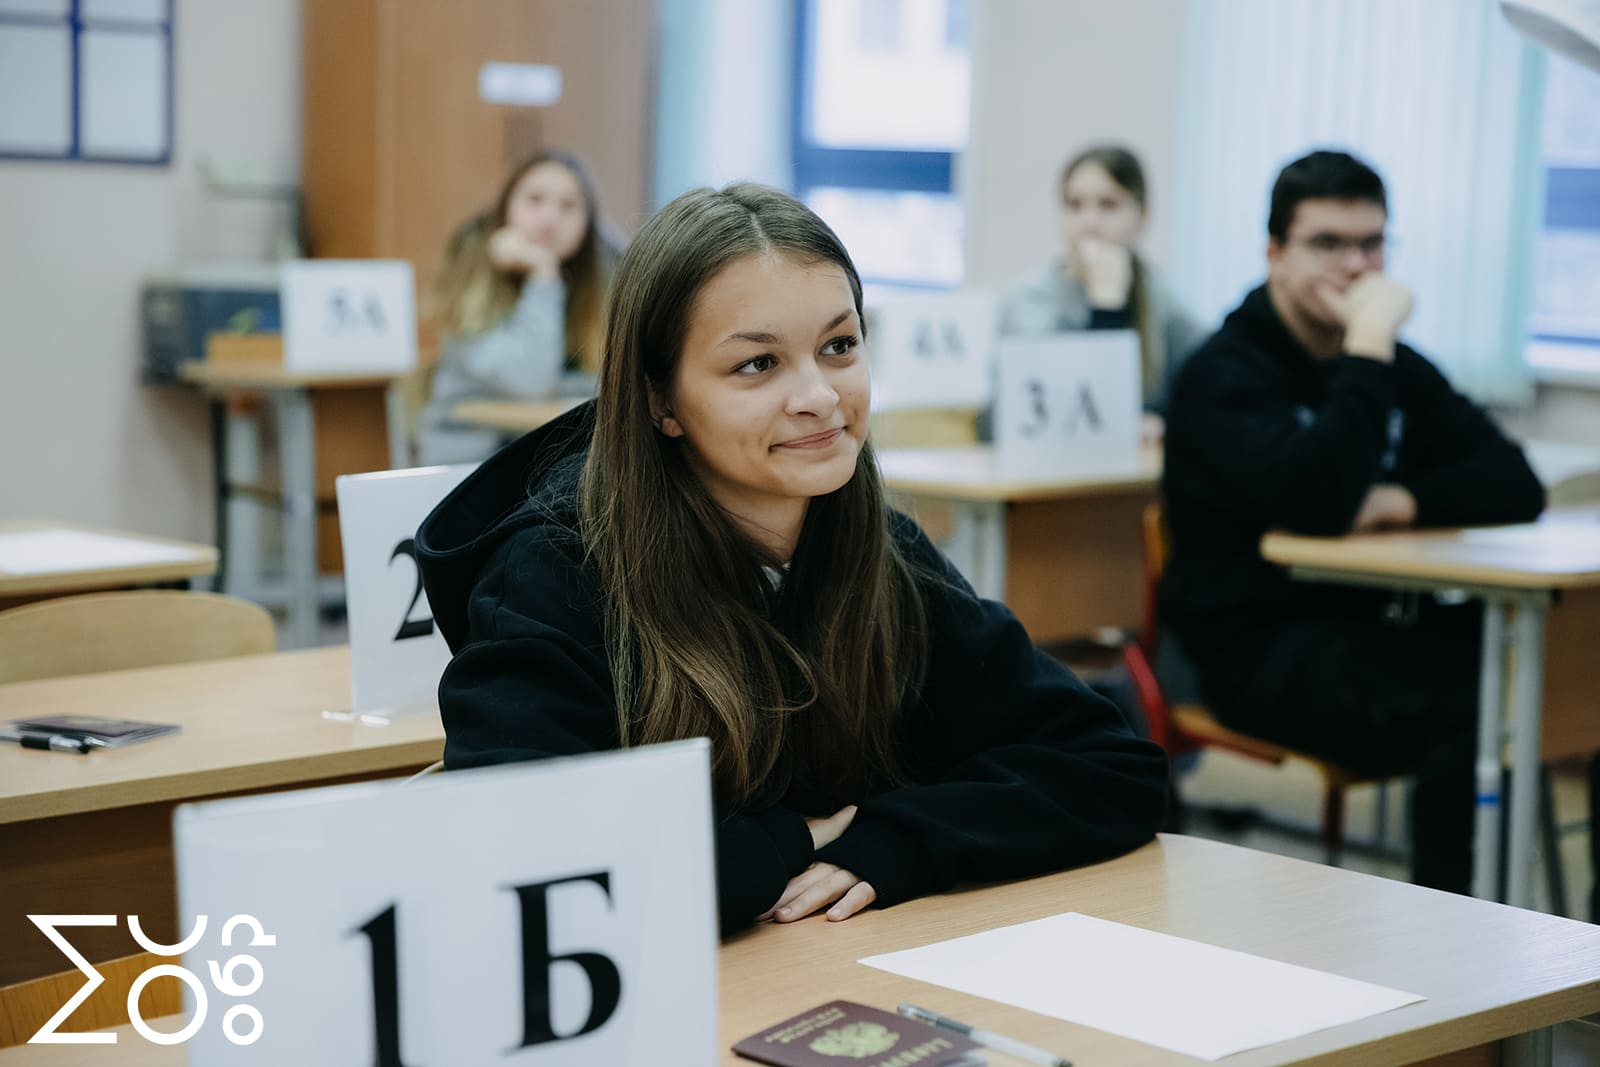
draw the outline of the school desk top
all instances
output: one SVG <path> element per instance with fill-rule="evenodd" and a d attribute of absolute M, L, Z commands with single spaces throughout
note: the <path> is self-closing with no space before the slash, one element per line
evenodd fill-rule
<path fill-rule="evenodd" d="M 321 388 L 350 388 L 384 386 L 411 371 L 385 372 L 336 373 L 321 372 L 309 373 L 288 371 L 279 360 L 199 360 L 182 363 L 179 373 L 182 380 L 210 390 L 237 389 L 262 390 L 314 387 Z"/>
<path fill-rule="evenodd" d="M 85 754 L 29 750 L 0 742 L 0 824 L 239 791 L 281 787 L 351 775 L 404 771 L 433 762 L 442 755 L 443 730 L 436 711 L 401 717 L 388 726 L 329 720 L 321 712 L 350 707 L 350 649 L 339 647 L 0 684 L 0 720 L 55 714 L 80 713 L 181 724 L 180 733 L 118 749 Z"/>
<path fill-rule="evenodd" d="M 835 924 L 815 917 L 789 926 L 762 925 L 722 945 L 718 959 L 721 1064 L 749 1064 L 727 1051 L 734 1042 L 812 1006 L 840 997 L 892 1010 L 901 1000 L 931 1005 L 951 1016 L 1068 1056 L 1080 1067 L 1194 1065 L 1205 1062 L 1096 1030 L 900 977 L 855 963 L 860 958 L 1071 910 L 1424 995 L 1422 1003 L 1224 1059 L 1228 1067 L 1251 1067 L 1310 1062 L 1323 1067 L 1385 1067 L 1455 1052 L 1600 1010 L 1600 927 L 1199 839 L 1166 835 L 1141 850 L 1111 862 L 1032 880 L 925 898 Z M 150 1045 L 122 1026 L 116 1046 L 95 1046 L 93 1062 L 104 1067 L 179 1067 L 183 1049 Z M 63 1067 L 88 1062 L 81 1046 L 21 1047 L 0 1051 L 0 1067 Z M 1060 961 L 1063 967 L 1095 967 L 1088 959 Z M 992 1063 L 1013 1063 L 995 1053 Z"/>
<path fill-rule="evenodd" d="M 1350 535 L 1332 538 L 1309 537 L 1278 532 L 1268 533 L 1261 542 L 1262 555 L 1271 562 L 1324 575 L 1338 575 L 1525 589 L 1561 589 L 1600 585 L 1600 505 L 1549 510 L 1534 523 L 1497 527 L 1404 531 Z"/>
<path fill-rule="evenodd" d="M 526 433 L 553 420 L 584 401 L 580 396 L 533 401 L 465 401 L 452 407 L 450 414 L 455 421 L 510 433 Z"/>
<path fill-rule="evenodd" d="M 994 446 L 977 445 L 964 447 L 937 449 L 887 449 L 877 453 L 886 485 L 899 491 L 930 497 L 983 502 L 1025 502 L 1154 490 L 1161 477 L 1160 449 L 1143 449 L 1136 465 L 1125 470 L 1088 475 L 1021 473 L 1014 467 L 1003 464 Z"/>
<path fill-rule="evenodd" d="M 0 520 L 0 598 L 25 597 L 175 581 L 216 572 L 218 553 L 212 546 L 45 519 Z M 63 559 L 59 565 L 44 565 L 33 550 L 28 551 L 29 562 L 13 564 L 21 570 L 7 568 L 6 535 L 26 535 L 29 541 L 58 532 L 89 543 L 89 550 L 71 553 L 73 559 Z M 116 540 L 102 542 L 111 552 L 97 561 L 91 543 L 103 538 Z M 149 559 L 138 559 L 141 549 L 148 549 Z"/>

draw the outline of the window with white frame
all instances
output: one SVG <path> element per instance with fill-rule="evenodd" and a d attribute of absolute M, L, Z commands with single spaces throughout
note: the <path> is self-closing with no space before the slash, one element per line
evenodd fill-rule
<path fill-rule="evenodd" d="M 1593 382 L 1600 381 L 1600 120 L 1600 75 L 1553 54 L 1549 57 L 1542 137 L 1542 159 L 1545 176 L 1545 213 L 1538 241 L 1529 363 L 1545 376 L 1557 379 L 1567 376 Z"/>
<path fill-rule="evenodd" d="M 866 281 L 882 284 L 950 288 L 962 282 L 962 209 L 952 187 L 952 157 L 966 146 L 969 114 L 968 0 L 798 0 L 794 141 L 795 191 L 838 232 Z"/>

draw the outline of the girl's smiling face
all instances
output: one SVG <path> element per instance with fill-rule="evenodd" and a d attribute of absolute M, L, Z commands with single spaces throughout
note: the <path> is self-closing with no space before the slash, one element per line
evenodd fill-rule
<path fill-rule="evenodd" d="M 810 499 L 835 491 L 852 478 L 868 429 L 870 386 L 856 304 L 844 270 L 829 261 L 807 261 L 776 251 L 737 258 L 711 277 L 696 295 L 676 372 L 667 395 L 652 396 L 663 434 L 683 439 L 690 464 L 715 502 L 766 543 L 793 546 Z"/>

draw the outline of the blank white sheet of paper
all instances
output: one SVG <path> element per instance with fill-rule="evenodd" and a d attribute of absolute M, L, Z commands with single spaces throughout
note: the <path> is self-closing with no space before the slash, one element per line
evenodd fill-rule
<path fill-rule="evenodd" d="M 860 960 L 864 965 L 1208 1060 L 1284 1041 L 1423 1001 L 1424 997 L 1286 963 L 1075 913 L 1065 914 Z M 1070 1057 L 1071 1049 L 1052 1049 Z"/>
<path fill-rule="evenodd" d="M 147 565 L 181 561 L 191 558 L 193 552 L 185 547 L 125 537 L 67 529 L 43 529 L 0 533 L 0 574 L 37 574 Z"/>

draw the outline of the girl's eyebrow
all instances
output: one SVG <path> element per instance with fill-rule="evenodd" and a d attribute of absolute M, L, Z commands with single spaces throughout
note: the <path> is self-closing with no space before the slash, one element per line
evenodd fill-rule
<path fill-rule="evenodd" d="M 779 338 L 771 333 L 759 332 L 737 332 L 727 336 L 717 345 L 720 346 L 732 341 L 747 341 L 759 344 L 775 344 L 779 342 Z"/>
<path fill-rule="evenodd" d="M 824 334 L 836 328 L 848 318 L 854 309 L 847 309 L 828 322 L 819 332 L 819 334 Z"/>
<path fill-rule="evenodd" d="M 766 332 L 752 331 L 732 333 L 719 342 L 717 348 L 732 341 L 744 341 L 760 344 L 775 344 L 780 343 L 780 337 Z M 819 332 L 824 333 L 834 329 L 848 318 L 851 314 L 853 309 L 847 309 L 828 322 Z"/>

